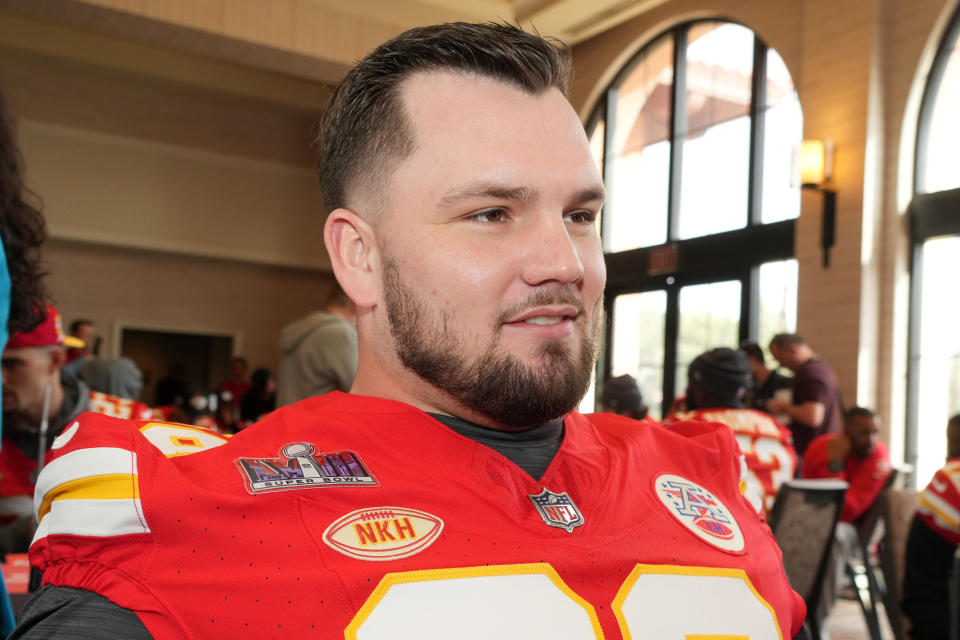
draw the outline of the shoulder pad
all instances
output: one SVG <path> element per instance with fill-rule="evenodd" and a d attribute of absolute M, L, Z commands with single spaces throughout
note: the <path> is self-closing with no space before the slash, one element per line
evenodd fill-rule
<path fill-rule="evenodd" d="M 34 500 L 34 510 L 39 525 L 33 543 L 52 533 L 103 537 L 150 531 L 141 508 L 138 457 L 158 451 L 168 458 L 187 455 L 222 445 L 228 439 L 205 429 L 170 423 L 122 420 L 88 412 L 72 422 L 54 441 L 51 448 L 51 459 L 38 476 Z"/>

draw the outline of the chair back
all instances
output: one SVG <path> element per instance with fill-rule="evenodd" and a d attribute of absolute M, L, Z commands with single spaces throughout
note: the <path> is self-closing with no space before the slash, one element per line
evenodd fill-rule
<path fill-rule="evenodd" d="M 881 509 L 886 531 L 883 543 L 880 547 L 880 561 L 888 595 L 884 603 L 896 640 L 903 640 L 906 636 L 906 618 L 901 615 L 899 604 L 902 600 L 906 545 L 909 532 L 918 501 L 918 495 L 916 491 L 909 489 L 890 488 L 881 495 Z"/>
<path fill-rule="evenodd" d="M 883 503 L 882 496 L 886 493 L 898 482 L 898 478 L 906 476 L 900 468 L 894 467 L 884 484 L 883 488 L 873 503 L 859 519 L 853 523 L 856 529 L 861 546 L 865 547 L 878 540 L 884 534 L 881 526 L 883 511 L 882 507 Z"/>
<path fill-rule="evenodd" d="M 783 554 L 784 567 L 791 586 L 806 601 L 808 612 L 815 609 L 821 592 L 830 552 L 848 484 L 837 480 L 791 480 L 782 484 L 770 513 L 769 524 Z"/>

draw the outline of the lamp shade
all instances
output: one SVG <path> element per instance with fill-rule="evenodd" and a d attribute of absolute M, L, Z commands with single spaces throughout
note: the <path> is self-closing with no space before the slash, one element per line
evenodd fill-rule
<path fill-rule="evenodd" d="M 825 178 L 825 151 L 826 153 L 825 143 L 821 140 L 804 140 L 800 152 L 800 163 L 801 183 L 817 185 L 821 184 Z"/>

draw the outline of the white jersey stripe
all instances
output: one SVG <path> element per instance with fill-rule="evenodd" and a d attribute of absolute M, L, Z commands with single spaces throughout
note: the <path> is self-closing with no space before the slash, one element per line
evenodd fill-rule
<path fill-rule="evenodd" d="M 39 525 L 34 537 L 33 543 L 51 534 L 62 534 L 101 537 L 111 537 L 120 535 L 149 533 L 150 531 L 143 516 L 140 499 L 124 500 L 102 499 L 104 500 L 62 500 L 54 501 L 50 512 Z"/>
<path fill-rule="evenodd" d="M 114 474 L 137 474 L 136 454 L 126 449 L 101 447 L 81 449 L 70 452 L 52 461 L 41 472 L 38 478 L 34 495 L 34 513 L 39 519 L 39 511 L 48 493 L 66 483 L 91 477 Z"/>
<path fill-rule="evenodd" d="M 917 509 L 931 515 L 947 530 L 956 531 L 960 530 L 960 512 L 937 495 L 929 491 L 925 491 L 920 494 L 920 502 Z"/>

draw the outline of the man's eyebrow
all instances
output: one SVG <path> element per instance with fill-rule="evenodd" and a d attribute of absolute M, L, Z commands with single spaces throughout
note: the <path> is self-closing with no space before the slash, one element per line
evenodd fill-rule
<path fill-rule="evenodd" d="M 441 199 L 441 205 L 450 207 L 459 204 L 464 201 L 476 198 L 494 198 L 503 200 L 526 201 L 531 201 L 536 199 L 538 195 L 537 191 L 522 187 L 512 187 L 501 183 L 485 182 L 473 182 L 455 188 L 447 192 Z"/>
<path fill-rule="evenodd" d="M 606 199 L 606 191 L 601 185 L 584 189 L 580 191 L 572 198 L 572 202 L 578 203 L 582 203 L 596 201 L 602 201 Z"/>
<path fill-rule="evenodd" d="M 504 200 L 523 201 L 535 201 L 539 194 L 536 190 L 529 189 L 525 187 L 513 187 L 503 184 L 487 182 L 475 182 L 450 190 L 441 200 L 441 205 L 449 207 L 470 199 L 487 197 Z M 586 188 L 574 194 L 570 201 L 574 203 L 581 203 L 606 200 L 606 190 L 600 185 Z"/>

